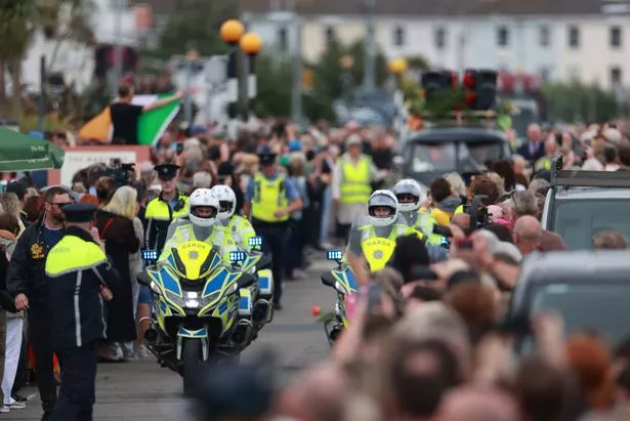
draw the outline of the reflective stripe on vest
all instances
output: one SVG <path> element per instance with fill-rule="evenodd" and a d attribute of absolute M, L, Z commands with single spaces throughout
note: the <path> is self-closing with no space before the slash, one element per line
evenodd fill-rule
<path fill-rule="evenodd" d="M 75 271 L 93 268 L 106 261 L 107 258 L 103 250 L 96 244 L 72 235 L 65 235 L 49 252 L 46 260 L 45 267 L 46 276 L 55 277 L 60 276 Z"/>
<path fill-rule="evenodd" d="M 289 214 L 279 217 L 274 214 L 279 210 L 287 208 L 288 204 L 288 200 L 286 196 L 285 186 L 286 176 L 280 173 L 273 181 L 268 180 L 265 176 L 259 173 L 254 177 L 254 196 L 252 202 L 252 216 L 257 219 L 265 222 L 274 223 L 289 221 Z"/>
<path fill-rule="evenodd" d="M 372 192 L 370 181 L 370 159 L 366 157 L 362 157 L 356 165 L 344 159 L 341 160 L 341 167 L 342 179 L 340 187 L 340 202 L 343 204 L 367 203 Z"/>

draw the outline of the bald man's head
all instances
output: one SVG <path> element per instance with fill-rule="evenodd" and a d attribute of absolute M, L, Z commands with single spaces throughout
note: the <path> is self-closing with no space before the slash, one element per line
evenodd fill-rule
<path fill-rule="evenodd" d="M 437 417 L 437 421 L 518 421 L 520 418 L 518 405 L 512 397 L 506 393 L 497 390 L 473 387 L 462 387 L 447 394 L 443 400 Z"/>
<path fill-rule="evenodd" d="M 523 255 L 531 254 L 533 251 L 537 250 L 540 244 L 542 233 L 542 227 L 537 218 L 527 215 L 519 218 L 516 222 L 513 230 L 514 242 Z"/>
<path fill-rule="evenodd" d="M 344 406 L 349 388 L 344 373 L 336 366 L 329 364 L 323 364 L 307 370 L 299 376 L 284 390 L 279 399 L 277 412 L 282 415 L 286 415 L 296 419 L 307 421 L 342 421 L 344 413 Z"/>

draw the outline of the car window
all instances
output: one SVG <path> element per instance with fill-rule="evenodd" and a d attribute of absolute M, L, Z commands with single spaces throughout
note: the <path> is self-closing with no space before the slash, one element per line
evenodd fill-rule
<path fill-rule="evenodd" d="M 456 149 L 454 143 L 451 142 L 447 143 L 425 144 L 416 144 L 413 146 L 412 159 L 413 172 L 446 171 L 454 171 L 456 168 Z"/>
<path fill-rule="evenodd" d="M 589 331 L 596 331 L 611 346 L 615 346 L 630 335 L 630 325 L 626 322 L 630 316 L 630 283 L 626 284 L 597 283 L 591 284 L 570 284 L 554 284 L 537 287 L 534 292 L 531 310 L 532 316 L 541 311 L 555 310 L 563 316 L 566 331 L 568 335 L 578 332 Z"/>
<path fill-rule="evenodd" d="M 484 165 L 490 161 L 495 161 L 503 158 L 501 144 L 496 142 L 479 143 L 475 142 L 476 143 L 469 143 L 460 148 L 459 160 L 466 166 L 470 166 L 472 168 L 466 168 L 466 170 L 474 171 L 476 166 L 480 166 Z"/>
<path fill-rule="evenodd" d="M 570 250 L 587 250 L 592 248 L 592 237 L 601 231 L 612 230 L 617 231 L 630 240 L 630 227 L 627 217 L 630 206 L 630 200 L 603 200 L 559 200 L 555 201 L 554 231 L 562 236 Z"/>

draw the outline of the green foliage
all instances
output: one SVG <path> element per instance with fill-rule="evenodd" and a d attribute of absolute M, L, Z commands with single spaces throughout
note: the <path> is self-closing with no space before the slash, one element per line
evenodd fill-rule
<path fill-rule="evenodd" d="M 543 92 L 547 105 L 550 121 L 580 121 L 599 122 L 606 121 L 627 113 L 628 107 L 618 103 L 616 93 L 612 91 L 605 91 L 595 84 L 590 86 L 584 85 L 578 82 L 573 82 L 569 83 L 563 83 L 549 84 L 544 87 Z"/>
<path fill-rule="evenodd" d="M 197 50 L 201 56 L 207 56 L 226 53 L 229 47 L 220 37 L 220 27 L 227 20 L 238 16 L 238 2 L 227 0 L 180 0 L 176 9 L 171 15 L 161 36 L 158 48 L 150 53 L 153 57 L 168 59 L 174 55 L 185 54 L 188 49 L 193 48 Z"/>
<path fill-rule="evenodd" d="M 256 104 L 256 115 L 261 118 L 273 116 L 276 117 L 289 117 L 291 110 L 291 82 L 292 78 L 291 69 L 291 61 L 285 58 L 275 59 L 271 56 L 263 54 L 256 59 L 257 88 L 258 88 Z"/>
<path fill-rule="evenodd" d="M 409 70 L 416 71 L 424 71 L 430 69 L 430 64 L 428 60 L 423 56 L 411 56 L 406 58 L 408 64 Z"/>

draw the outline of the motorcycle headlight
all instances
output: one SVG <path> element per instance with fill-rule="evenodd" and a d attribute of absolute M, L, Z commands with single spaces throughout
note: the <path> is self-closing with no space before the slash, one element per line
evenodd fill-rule
<path fill-rule="evenodd" d="M 162 295 L 162 292 L 160 288 L 155 281 L 151 281 L 150 286 L 151 290 L 157 294 Z"/>
<path fill-rule="evenodd" d="M 200 304 L 198 300 L 186 300 L 185 303 L 185 308 L 188 308 L 195 309 L 199 308 Z"/>

